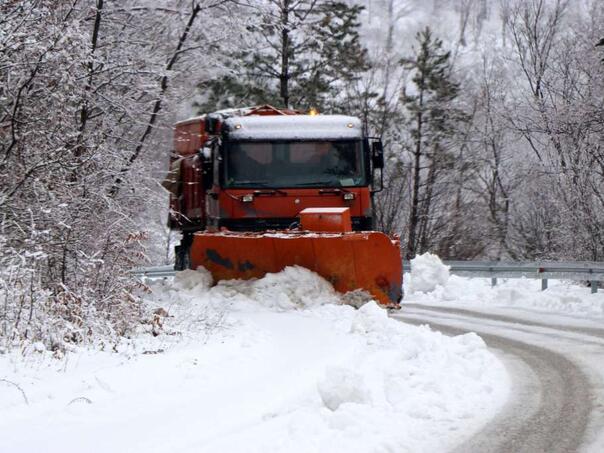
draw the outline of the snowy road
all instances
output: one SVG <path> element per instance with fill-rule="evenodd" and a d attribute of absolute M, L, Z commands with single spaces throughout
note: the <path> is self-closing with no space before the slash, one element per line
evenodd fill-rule
<path fill-rule="evenodd" d="M 356 310 L 341 303 L 340 297 L 329 283 L 304 268 L 292 267 L 253 281 L 225 281 L 212 285 L 210 274 L 204 270 L 181 272 L 172 279 L 152 282 L 144 303 L 150 313 L 165 312 L 157 335 L 145 324 L 135 336 L 104 347 L 71 347 L 60 360 L 42 346 L 22 355 L 20 349 L 0 355 L 0 453 L 50 452 L 241 453 L 385 453 L 428 453 L 449 451 L 479 430 L 504 407 L 510 391 L 510 373 L 474 333 L 451 338 L 424 327 L 418 327 L 395 321 L 373 301 Z"/>
<path fill-rule="evenodd" d="M 589 452 L 604 451 L 604 329 L 576 321 L 570 317 L 541 315 L 538 320 L 517 310 L 507 314 L 495 314 L 459 308 L 406 304 L 401 313 L 393 316 L 413 324 L 428 324 L 434 329 L 449 335 L 455 335 L 472 331 L 478 333 L 507 366 L 514 380 L 512 396 L 502 412 L 480 432 L 457 448 L 458 452 Z"/>

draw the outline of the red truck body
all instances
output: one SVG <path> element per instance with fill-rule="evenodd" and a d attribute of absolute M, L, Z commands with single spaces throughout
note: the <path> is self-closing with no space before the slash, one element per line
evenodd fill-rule
<path fill-rule="evenodd" d="M 194 231 L 202 229 L 217 229 L 223 226 L 235 230 L 243 231 L 287 228 L 294 223 L 303 209 L 313 207 L 349 207 L 354 230 L 372 230 L 372 204 L 369 183 L 362 187 L 317 187 L 309 188 L 287 187 L 277 194 L 273 193 L 271 188 L 228 188 L 219 186 L 220 180 L 209 166 L 204 168 L 203 157 L 200 153 L 207 141 L 220 136 L 222 122 L 219 118 L 211 134 L 206 132 L 207 116 L 205 115 L 176 123 L 174 135 L 174 151 L 171 157 L 171 166 L 177 161 L 180 189 L 170 195 L 170 218 L 169 223 L 172 228 L 187 231 Z M 246 116 L 294 115 L 299 113 L 291 110 L 279 110 L 266 105 L 248 110 Z M 254 203 L 242 203 L 242 197 L 251 193 L 254 197 Z M 204 184 L 204 179 L 212 181 Z M 312 162 L 305 164 L 312 166 Z"/>
<path fill-rule="evenodd" d="M 365 290 L 386 306 L 397 307 L 402 296 L 402 268 L 398 240 L 372 230 L 372 198 L 375 170 L 383 165 L 381 144 L 366 137 L 357 118 L 338 115 L 305 115 L 292 110 L 263 106 L 211 114 L 176 123 L 174 135 L 174 148 L 170 158 L 170 173 L 163 184 L 170 192 L 170 227 L 183 232 L 182 242 L 176 248 L 176 269 L 201 266 L 209 269 L 216 280 L 238 278 L 257 278 L 291 265 L 307 267 L 330 281 L 339 292 Z"/>

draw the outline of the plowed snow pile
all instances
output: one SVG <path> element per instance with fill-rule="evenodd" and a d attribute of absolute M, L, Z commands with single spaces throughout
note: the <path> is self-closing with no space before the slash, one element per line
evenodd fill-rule
<path fill-rule="evenodd" d="M 326 281 L 306 269 L 292 267 L 259 280 L 222 282 L 211 288 L 211 277 L 204 271 L 185 271 L 171 281 L 153 283 L 149 304 L 158 310 L 151 327 L 138 337 L 118 345 L 107 345 L 107 352 L 73 351 L 63 360 L 52 359 L 44 352 L 31 352 L 23 358 L 11 353 L 0 357 L 0 451 L 13 452 L 148 452 L 444 452 L 480 428 L 503 405 L 510 384 L 503 365 L 488 351 L 480 338 L 473 334 L 450 338 L 423 327 L 414 327 L 392 319 L 372 301 L 357 310 L 341 304 L 341 298 Z"/>
<path fill-rule="evenodd" d="M 542 291 L 540 279 L 519 278 L 509 279 L 499 278 L 497 286 L 491 287 L 491 278 L 473 278 L 454 275 L 449 276 L 448 267 L 443 264 L 437 256 L 428 253 L 417 257 L 411 261 L 411 273 L 404 276 L 405 303 L 413 303 L 468 308 L 495 313 L 501 313 L 533 317 L 538 320 L 543 315 L 562 315 L 567 317 L 569 315 L 577 321 L 591 321 L 596 317 L 598 328 L 604 315 L 604 290 L 600 289 L 597 293 L 592 294 L 590 289 L 576 281 L 548 280 L 548 290 Z M 567 318 L 564 322 L 571 321 Z"/>

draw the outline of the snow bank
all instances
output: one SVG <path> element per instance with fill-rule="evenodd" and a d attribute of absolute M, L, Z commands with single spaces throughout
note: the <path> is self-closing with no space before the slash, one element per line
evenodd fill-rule
<path fill-rule="evenodd" d="M 206 291 L 213 285 L 213 279 L 211 273 L 203 267 L 201 267 L 196 270 L 184 270 L 177 273 L 172 284 L 172 287 L 177 290 L 181 290 L 197 292 L 202 293 L 200 292 Z"/>
<path fill-rule="evenodd" d="M 357 310 L 343 304 L 329 283 L 306 269 L 292 267 L 258 280 L 221 282 L 210 288 L 211 278 L 204 270 L 180 273 L 173 281 L 154 282 L 148 302 L 154 314 L 152 332 L 116 345 L 107 345 L 106 351 L 76 351 L 61 362 L 40 354 L 0 356 L 0 378 L 15 384 L 0 385 L 0 430 L 3 434 L 2 448 L 12 452 L 36 451 L 57 452 L 83 451 L 208 452 L 358 452 L 389 451 L 426 452 L 447 450 L 479 428 L 504 402 L 510 385 L 505 370 L 477 336 L 471 334 L 450 338 L 423 327 L 410 326 L 388 317 L 388 313 L 371 301 Z"/>
<path fill-rule="evenodd" d="M 548 290 L 541 291 L 541 281 L 537 279 L 499 279 L 497 286 L 491 287 L 489 278 L 472 278 L 451 275 L 445 285 L 436 287 L 431 293 L 408 293 L 405 302 L 412 303 L 434 304 L 456 306 L 465 306 L 479 308 L 496 308 L 529 310 L 541 313 L 557 313 L 590 319 L 596 318 L 604 318 L 604 293 L 601 289 L 597 294 L 591 294 L 590 289 L 575 282 L 570 281 L 548 280 Z M 408 281 L 404 285 L 411 285 Z"/>
<path fill-rule="evenodd" d="M 299 266 L 291 266 L 286 268 L 281 272 L 267 275 L 262 279 L 252 282 L 250 297 L 263 305 L 284 310 L 309 307 L 325 304 L 340 304 L 340 299 L 332 285 L 312 271 Z"/>
<path fill-rule="evenodd" d="M 325 375 L 318 381 L 318 391 L 324 405 L 330 410 L 335 411 L 344 403 L 368 404 L 370 400 L 370 391 L 363 375 L 355 370 L 344 367 L 329 366 L 326 370 Z"/>
<path fill-rule="evenodd" d="M 434 291 L 439 285 L 444 286 L 447 282 L 449 278 L 449 267 L 443 264 L 439 257 L 430 253 L 426 253 L 418 256 L 411 260 L 411 273 L 409 279 L 409 284 L 408 288 L 410 293 L 421 292 L 428 293 Z"/>
<path fill-rule="evenodd" d="M 263 279 L 221 281 L 212 289 L 212 275 L 206 270 L 200 267 L 197 271 L 189 270 L 179 272 L 170 287 L 154 291 L 158 294 L 155 299 L 160 303 L 166 300 L 166 293 L 171 302 L 181 303 L 183 298 L 187 299 L 187 303 L 191 303 L 190 298 L 197 299 L 207 293 L 212 306 L 236 306 L 240 308 L 251 306 L 280 311 L 305 308 L 323 304 L 341 304 L 340 296 L 327 281 L 308 269 L 298 266 L 290 266 L 278 273 L 269 273 Z"/>

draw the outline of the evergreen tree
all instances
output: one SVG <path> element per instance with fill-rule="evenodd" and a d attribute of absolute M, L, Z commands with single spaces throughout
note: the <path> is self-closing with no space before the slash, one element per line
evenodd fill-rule
<path fill-rule="evenodd" d="M 409 215 L 407 241 L 407 257 L 411 258 L 417 253 L 426 251 L 429 239 L 430 214 L 435 195 L 435 187 L 442 170 L 450 168 L 454 165 L 454 157 L 449 150 L 448 141 L 456 134 L 456 128 L 465 118 L 463 112 L 455 107 L 454 103 L 459 91 L 459 84 L 452 80 L 451 73 L 450 52 L 444 50 L 441 39 L 433 37 L 431 30 L 427 28 L 417 34 L 418 49 L 413 57 L 400 60 L 403 67 L 412 72 L 413 93 L 403 92 L 400 100 L 410 115 L 408 127 L 412 138 L 411 149 L 413 165 L 411 203 Z"/>
<path fill-rule="evenodd" d="M 226 74 L 201 83 L 199 88 L 204 100 L 196 105 L 200 112 L 243 105 L 270 103 L 278 106 L 299 108 L 318 107 L 322 109 L 332 109 L 336 103 L 339 84 L 351 81 L 368 68 L 366 52 L 360 42 L 358 17 L 363 7 L 357 5 L 349 6 L 345 2 L 329 0 L 269 0 L 261 15 L 258 23 L 248 26 L 246 41 L 253 44 L 248 48 L 227 53 L 225 61 Z"/>

